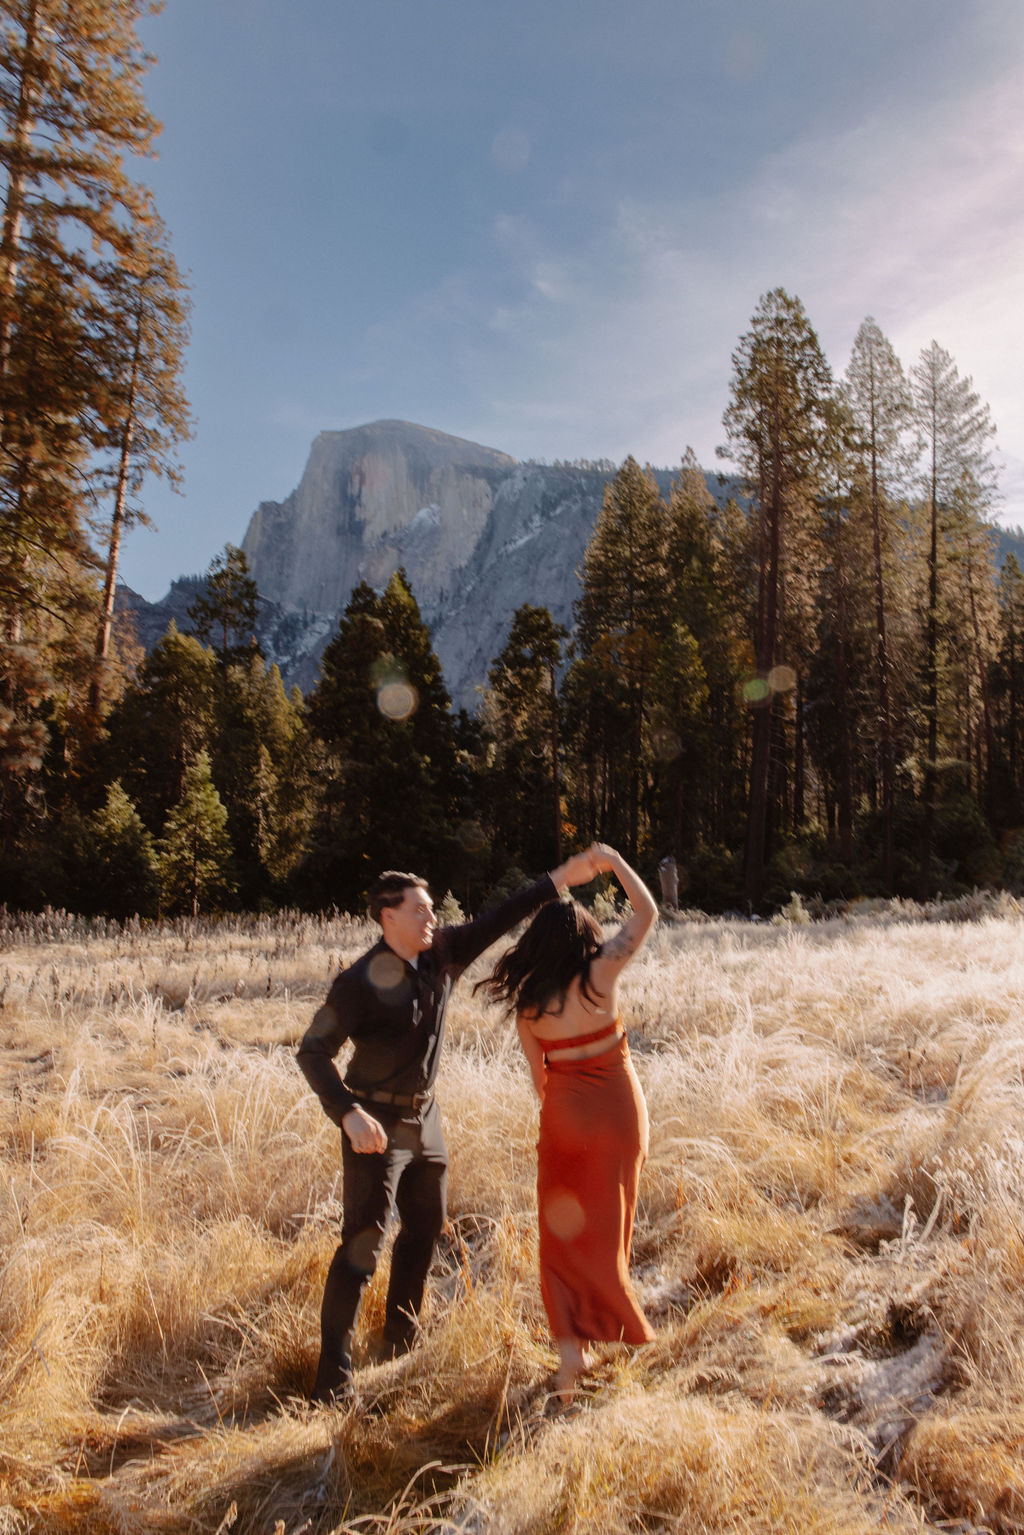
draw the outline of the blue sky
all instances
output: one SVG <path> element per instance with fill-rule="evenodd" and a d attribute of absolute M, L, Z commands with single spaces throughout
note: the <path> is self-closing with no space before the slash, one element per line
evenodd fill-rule
<path fill-rule="evenodd" d="M 183 451 L 184 496 L 150 483 L 143 496 L 158 531 L 134 530 L 124 548 L 122 576 L 147 597 L 160 597 L 174 575 L 204 570 L 226 541 L 239 542 L 259 500 L 282 500 L 297 484 L 314 435 L 389 416 L 418 422 L 526 458 L 626 457 L 671 468 L 689 445 L 713 468 L 735 347 L 764 291 L 780 285 L 801 298 L 836 372 L 844 371 L 859 322 L 873 314 L 908 368 L 935 338 L 993 408 L 1003 469 L 1003 520 L 1024 522 L 1024 108 L 1024 5 L 1011 0 L 577 0 L 170 0 L 142 32 L 156 59 L 146 97 L 164 126 L 157 159 L 143 167 L 192 288 L 194 311 L 186 383 L 198 429 Z"/>

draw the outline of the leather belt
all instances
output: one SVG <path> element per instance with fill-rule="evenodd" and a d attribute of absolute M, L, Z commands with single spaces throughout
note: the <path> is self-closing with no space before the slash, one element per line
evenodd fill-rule
<path fill-rule="evenodd" d="M 434 1095 L 432 1090 L 423 1093 L 411 1095 L 380 1091 L 371 1092 L 357 1089 L 346 1083 L 346 1088 L 358 1102 L 408 1108 L 419 1109 L 430 1105 Z"/>

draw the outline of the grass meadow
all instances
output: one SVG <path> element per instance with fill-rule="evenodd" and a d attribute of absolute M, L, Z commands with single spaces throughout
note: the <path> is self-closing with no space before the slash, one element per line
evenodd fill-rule
<path fill-rule="evenodd" d="M 462 985 L 452 1009 L 440 1090 L 451 1154 L 450 1221 L 431 1276 L 419 1347 L 399 1362 L 374 1363 L 370 1343 L 383 1317 L 382 1273 L 366 1295 L 357 1342 L 358 1410 L 311 1409 L 303 1400 L 316 1364 L 319 1300 L 339 1221 L 339 1135 L 294 1066 L 294 1047 L 335 972 L 371 941 L 366 924 L 297 916 L 108 930 L 57 916 L 0 920 L 0 1532 L 82 1532 L 87 1535 L 459 1531 L 471 1535 L 786 1532 L 1024 1532 L 1024 918 L 1013 902 L 976 898 L 954 909 L 883 908 L 822 923 L 664 920 L 624 979 L 623 1011 L 653 1125 L 633 1251 L 635 1283 L 658 1339 L 635 1353 L 600 1347 L 575 1415 L 546 1414 L 545 1381 L 554 1365 L 537 1284 L 534 1188 L 535 1102 L 511 1029 Z"/>

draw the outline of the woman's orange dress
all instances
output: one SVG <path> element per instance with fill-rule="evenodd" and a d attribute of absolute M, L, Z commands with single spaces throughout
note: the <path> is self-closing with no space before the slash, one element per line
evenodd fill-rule
<path fill-rule="evenodd" d="M 595 1341 L 649 1342 L 655 1335 L 635 1300 L 629 1277 L 629 1261 L 639 1175 L 647 1153 L 649 1133 L 647 1110 L 624 1036 L 602 1053 L 583 1060 L 559 1060 L 555 1051 L 545 1057 L 545 1087 L 540 1117 L 537 1180 L 541 1290 L 553 1337 Z"/>

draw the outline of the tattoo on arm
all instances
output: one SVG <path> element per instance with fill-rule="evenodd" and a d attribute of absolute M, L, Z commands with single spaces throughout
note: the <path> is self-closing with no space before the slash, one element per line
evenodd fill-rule
<path fill-rule="evenodd" d="M 637 942 L 627 932 L 621 931 L 601 947 L 601 956 L 614 962 L 625 962 L 637 951 Z"/>

